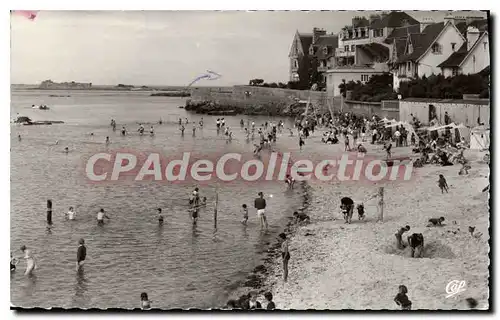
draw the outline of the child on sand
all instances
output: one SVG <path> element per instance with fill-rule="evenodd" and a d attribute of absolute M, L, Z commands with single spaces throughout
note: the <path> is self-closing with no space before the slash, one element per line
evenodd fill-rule
<path fill-rule="evenodd" d="M 399 229 L 395 235 L 396 239 L 396 245 L 398 249 L 403 250 L 405 247 L 402 240 L 402 235 L 410 230 L 410 226 L 408 225 L 406 225 L 406 226 Z"/>
<path fill-rule="evenodd" d="M 265 300 L 266 298 L 267 304 L 266 309 L 269 310 L 274 310 L 276 307 L 274 302 L 272 301 L 273 297 L 272 293 L 271 292 L 267 292 L 264 294 Z"/>
<path fill-rule="evenodd" d="M 243 204 L 242 207 L 243 220 L 240 222 L 244 225 L 246 225 L 248 220 L 248 209 L 246 204 Z"/>
<path fill-rule="evenodd" d="M 438 184 L 443 194 L 445 190 L 448 194 L 448 187 L 447 182 L 445 178 L 441 173 L 439 176 Z"/>
<path fill-rule="evenodd" d="M 398 306 L 401 306 L 402 310 L 411 310 L 411 306 L 412 304 L 410 300 L 409 300 L 407 296 L 408 290 L 406 286 L 402 285 L 400 285 L 399 288 L 399 292 L 394 299 L 394 300 Z"/>
<path fill-rule="evenodd" d="M 363 220 L 365 217 L 364 212 L 365 214 L 364 209 L 364 205 L 365 204 L 361 203 L 357 205 L 358 217 L 359 220 Z"/>

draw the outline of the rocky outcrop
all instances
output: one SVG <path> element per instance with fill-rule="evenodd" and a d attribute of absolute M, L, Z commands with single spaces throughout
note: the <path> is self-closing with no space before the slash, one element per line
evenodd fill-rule
<path fill-rule="evenodd" d="M 237 104 L 239 103 L 232 104 L 220 103 L 212 101 L 197 101 L 187 100 L 186 103 L 185 110 L 195 112 L 200 114 L 223 115 L 235 115 L 239 114 L 250 115 L 284 116 L 294 117 L 301 115 L 305 110 L 306 105 L 302 103 L 295 103 L 291 104 L 284 102 L 268 102 L 257 104 Z"/>

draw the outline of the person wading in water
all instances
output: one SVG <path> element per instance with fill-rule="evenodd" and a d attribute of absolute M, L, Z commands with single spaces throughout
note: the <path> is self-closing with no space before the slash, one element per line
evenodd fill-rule
<path fill-rule="evenodd" d="M 261 229 L 265 228 L 267 231 L 268 227 L 267 220 L 265 215 L 266 201 L 263 196 L 263 192 L 258 192 L 259 197 L 255 199 L 254 206 L 257 210 L 257 215 L 260 222 Z"/>

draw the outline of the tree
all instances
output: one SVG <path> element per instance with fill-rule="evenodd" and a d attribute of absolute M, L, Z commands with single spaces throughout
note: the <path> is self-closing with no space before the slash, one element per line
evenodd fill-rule
<path fill-rule="evenodd" d="M 272 83 L 270 83 L 269 86 L 271 88 L 278 88 L 278 84 L 274 82 Z"/>
<path fill-rule="evenodd" d="M 249 85 L 252 86 L 258 86 L 263 84 L 264 82 L 264 80 L 262 79 L 253 79 L 249 81 Z"/>

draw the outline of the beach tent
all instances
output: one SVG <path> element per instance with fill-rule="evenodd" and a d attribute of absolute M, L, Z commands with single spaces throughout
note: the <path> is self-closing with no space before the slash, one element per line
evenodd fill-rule
<path fill-rule="evenodd" d="M 474 128 L 473 128 L 470 133 L 470 149 L 481 150 L 489 149 L 490 145 L 490 129 L 484 126 L 479 126 Z"/>

